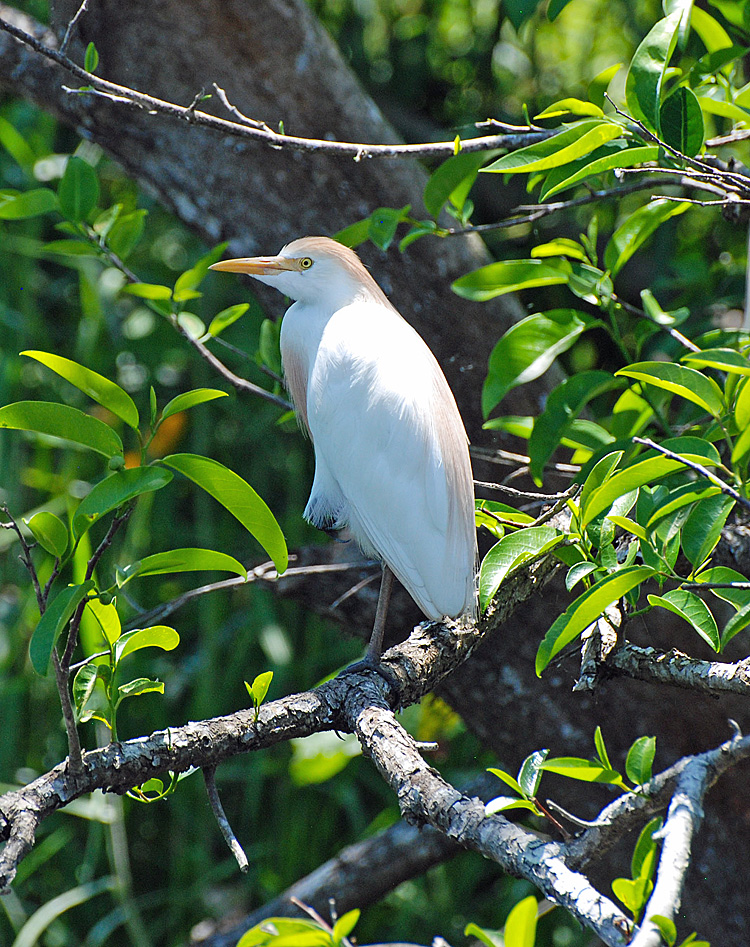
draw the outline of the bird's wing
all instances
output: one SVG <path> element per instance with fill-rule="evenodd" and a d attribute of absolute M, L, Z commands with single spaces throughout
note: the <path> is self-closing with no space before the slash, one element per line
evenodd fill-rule
<path fill-rule="evenodd" d="M 439 367 L 423 340 L 395 313 L 373 304 L 351 304 L 329 321 L 311 371 L 307 402 L 309 423 L 318 463 L 322 461 L 335 479 L 347 504 L 350 529 L 365 549 L 372 549 L 388 564 L 428 616 L 456 615 L 473 606 L 475 535 L 473 519 L 473 489 L 465 432 L 451 393 Z"/>

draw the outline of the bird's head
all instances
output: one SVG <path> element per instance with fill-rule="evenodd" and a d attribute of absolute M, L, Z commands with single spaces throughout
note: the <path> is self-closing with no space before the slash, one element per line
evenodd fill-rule
<path fill-rule="evenodd" d="M 213 264 L 210 269 L 247 274 L 275 288 L 292 299 L 319 304 L 329 303 L 336 306 L 363 296 L 373 296 L 381 302 L 386 298 L 354 251 L 327 237 L 304 237 L 287 244 L 276 256 L 243 258 L 226 260 Z"/>

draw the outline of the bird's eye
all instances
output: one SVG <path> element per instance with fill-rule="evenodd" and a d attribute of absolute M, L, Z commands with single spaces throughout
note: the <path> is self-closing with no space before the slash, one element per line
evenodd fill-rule
<path fill-rule="evenodd" d="M 299 259 L 299 268 L 302 270 L 306 270 L 312 267 L 313 263 L 312 259 L 308 257 Z"/>

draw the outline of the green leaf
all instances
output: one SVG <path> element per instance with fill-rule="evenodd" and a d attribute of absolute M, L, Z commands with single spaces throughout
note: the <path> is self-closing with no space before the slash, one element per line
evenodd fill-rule
<path fill-rule="evenodd" d="M 341 944 L 342 940 L 348 937 L 356 925 L 362 912 L 358 909 L 351 909 L 335 921 L 332 932 L 332 937 L 335 945 Z"/>
<path fill-rule="evenodd" d="M 48 511 L 39 511 L 28 520 L 23 520 L 31 531 L 33 536 L 46 551 L 57 558 L 61 558 L 67 549 L 69 540 L 67 527 L 56 515 Z"/>
<path fill-rule="evenodd" d="M 653 762 L 655 757 L 656 743 L 656 737 L 642 736 L 633 743 L 628 752 L 626 762 L 626 773 L 629 779 L 636 785 L 643 785 L 651 779 Z"/>
<path fill-rule="evenodd" d="M 549 105 L 540 113 L 533 117 L 535 121 L 540 119 L 547 118 L 558 117 L 562 115 L 571 114 L 602 118 L 604 114 L 601 108 L 597 105 L 591 102 L 569 97 L 557 101 Z"/>
<path fill-rule="evenodd" d="M 646 903 L 654 884 L 650 879 L 642 878 L 635 879 L 617 878 L 612 881 L 612 890 L 615 895 L 634 917 L 638 916 Z"/>
<path fill-rule="evenodd" d="M 577 259 L 585 262 L 588 258 L 584 247 L 576 241 L 563 237 L 559 237 L 547 243 L 539 244 L 532 248 L 531 252 L 532 258 L 541 258 L 561 256 Z"/>
<path fill-rule="evenodd" d="M 217 336 L 241 317 L 249 308 L 249 303 L 242 303 L 233 305 L 220 311 L 212 320 L 208 327 L 208 334 L 213 337 Z"/>
<path fill-rule="evenodd" d="M 147 693 L 164 693 L 164 683 L 146 678 L 137 678 L 118 687 L 118 692 L 119 696 L 117 700 L 118 705 L 123 700 L 130 697 L 137 696 Z"/>
<path fill-rule="evenodd" d="M 662 88 L 667 67 L 677 42 L 682 13 L 679 9 L 667 17 L 657 22 L 638 47 L 630 64 L 625 85 L 627 105 L 633 117 L 644 122 L 650 129 L 658 133 L 660 129 L 659 120 L 659 110 Z"/>
<path fill-rule="evenodd" d="M 560 262 L 554 264 L 532 259 L 495 262 L 464 275 L 452 283 L 452 289 L 458 295 L 474 301 L 487 301 L 499 295 L 542 286 L 564 284 L 568 282 L 570 273 L 569 267 Z"/>
<path fill-rule="evenodd" d="M 729 619 L 724 628 L 721 635 L 721 648 L 724 648 L 729 641 L 747 627 L 750 623 L 750 601 L 743 606 Z"/>
<path fill-rule="evenodd" d="M 139 415 L 136 406 L 132 399 L 120 386 L 98 373 L 64 357 L 41 351 L 27 350 L 20 353 L 36 360 L 55 372 L 95 401 L 110 411 L 135 430 L 139 429 Z"/>
<path fill-rule="evenodd" d="M 694 577 L 696 582 L 715 583 L 748 583 L 746 577 L 735 570 L 724 566 L 718 566 L 704 570 Z M 741 588 L 710 589 L 712 594 L 718 598 L 728 602 L 738 609 L 750 603 L 750 590 Z"/>
<path fill-rule="evenodd" d="M 485 804 L 485 815 L 492 815 L 518 809 L 529 811 L 536 815 L 542 815 L 534 802 L 519 797 L 499 796 Z"/>
<path fill-rule="evenodd" d="M 673 920 L 667 917 L 658 914 L 654 914 L 649 916 L 648 920 L 650 921 L 658 928 L 668 947 L 674 947 L 677 937 L 677 931 L 676 926 Z"/>
<path fill-rule="evenodd" d="M 256 676 L 253 681 L 252 685 L 245 681 L 245 686 L 251 698 L 255 708 L 258 710 L 264 701 L 273 678 L 273 671 L 266 671 Z"/>
<path fill-rule="evenodd" d="M 646 525 L 648 530 L 654 528 L 661 520 L 682 508 L 705 498 L 717 495 L 721 492 L 719 487 L 711 486 L 704 482 L 700 483 L 687 483 L 671 491 L 665 501 L 658 506 L 650 516 Z"/>
<path fill-rule="evenodd" d="M 107 243 L 110 249 L 121 259 L 126 259 L 138 243 L 143 233 L 145 225 L 145 218 L 148 212 L 144 208 L 124 215 L 120 215 L 107 234 Z"/>
<path fill-rule="evenodd" d="M 0 219 L 15 220 L 33 218 L 58 209 L 58 200 L 56 194 L 48 188 L 40 188 L 22 193 L 7 200 L 0 202 Z"/>
<path fill-rule="evenodd" d="M 189 391 L 177 396 L 169 401 L 163 410 L 161 418 L 162 421 L 171 416 L 203 403 L 220 398 L 228 396 L 227 393 L 219 390 L 207 388 L 201 388 Z"/>
<path fill-rule="evenodd" d="M 627 147 L 625 142 L 612 142 L 577 162 L 572 162 L 552 171 L 547 177 L 540 196 L 540 200 L 546 200 L 592 176 L 602 174 L 614 170 L 633 167 L 651 161 L 657 160 L 659 153 L 659 146 L 643 146 Z"/>
<path fill-rule="evenodd" d="M 139 282 L 127 285 L 123 287 L 122 292 L 141 298 L 152 300 L 161 300 L 166 301 L 172 299 L 172 291 L 170 287 L 164 285 L 144 283 Z"/>
<path fill-rule="evenodd" d="M 60 438 L 88 448 L 102 454 L 108 458 L 123 454 L 123 445 L 117 433 L 105 423 L 73 407 L 52 402 L 30 401 L 22 401 L 0 407 L 0 429 L 5 428 L 31 431 Z"/>
<path fill-rule="evenodd" d="M 12 123 L 0 116 L 0 145 L 12 156 L 19 166 L 25 169 L 32 169 L 36 160 L 36 155 L 25 139 Z"/>
<path fill-rule="evenodd" d="M 469 937 L 474 937 L 487 947 L 502 947 L 504 942 L 500 931 L 491 931 L 483 929 L 472 922 L 467 924 L 464 930 L 464 936 Z"/>
<path fill-rule="evenodd" d="M 534 947 L 536 933 L 538 904 L 535 896 L 530 895 L 514 906 L 507 918 L 504 930 L 504 947 Z"/>
<path fill-rule="evenodd" d="M 631 860 L 631 873 L 633 878 L 646 877 L 652 877 L 656 866 L 657 842 L 653 835 L 662 827 L 663 819 L 658 816 L 651 819 L 643 828 L 636 843 Z M 644 737 L 644 741 L 652 738 Z"/>
<path fill-rule="evenodd" d="M 612 769 L 612 767 L 605 745 L 602 731 L 600 725 L 597 725 L 595 729 L 594 738 L 595 748 L 600 761 L 604 764 L 605 768 Z"/>
<path fill-rule="evenodd" d="M 566 576 L 565 582 L 567 591 L 571 591 L 579 581 L 596 570 L 597 566 L 595 562 L 586 561 L 576 563 L 571 567 Z"/>
<path fill-rule="evenodd" d="M 368 236 L 372 242 L 383 250 L 387 250 L 395 236 L 399 224 L 407 219 L 410 208 L 410 204 L 400 209 L 385 207 L 377 208 L 370 216 L 368 224 Z"/>
<path fill-rule="evenodd" d="M 122 633 L 122 627 L 116 607 L 113 602 L 105 605 L 100 599 L 92 599 L 87 602 L 86 607 L 89 613 L 93 615 L 94 619 L 99 627 L 103 638 L 109 646 L 113 645 L 120 637 Z"/>
<path fill-rule="evenodd" d="M 703 410 L 717 418 L 723 414 L 725 407 L 721 390 L 714 380 L 696 370 L 670 362 L 639 362 L 619 370 L 615 375 L 630 377 L 676 394 L 697 405 Z"/>
<path fill-rule="evenodd" d="M 95 686 L 99 677 L 97 665 L 89 663 L 82 666 L 75 675 L 72 687 L 72 694 L 76 717 L 80 723 L 84 708 L 94 692 Z"/>
<path fill-rule="evenodd" d="M 259 338 L 259 352 L 262 362 L 276 374 L 281 374 L 282 370 L 280 347 L 280 336 L 281 324 L 270 319 L 264 319 L 261 324 Z"/>
<path fill-rule="evenodd" d="M 62 214 L 69 220 L 75 223 L 85 220 L 96 206 L 99 196 L 99 184 L 96 172 L 93 167 L 81 158 L 71 156 L 67 162 L 65 170 L 58 187 L 58 197 Z"/>
<path fill-rule="evenodd" d="M 613 79 L 620 69 L 622 64 L 617 63 L 599 72 L 590 83 L 587 92 L 589 100 L 594 103 L 603 106 L 605 100 L 604 96 Z M 550 11 L 555 4 L 555 0 L 552 0 L 548 8 L 548 16 L 550 15 Z M 564 2 L 569 2 L 569 0 L 564 0 Z"/>
<path fill-rule="evenodd" d="M 547 370 L 558 355 L 568 350 L 591 323 L 590 318 L 584 313 L 571 309 L 562 309 L 530 315 L 512 326 L 500 339 L 493 349 L 489 359 L 488 372 L 482 391 L 482 409 L 486 418 L 511 389 L 539 377 Z"/>
<path fill-rule="evenodd" d="M 425 187 L 423 199 L 425 207 L 430 215 L 437 218 L 446 202 L 450 200 L 451 204 L 460 211 L 464 205 L 481 165 L 497 152 L 461 152 L 443 162 L 431 175 Z"/>
<path fill-rule="evenodd" d="M 95 245 L 82 240 L 70 239 L 61 239 L 44 244 L 41 249 L 46 253 L 57 254 L 71 256 L 98 256 L 100 252 L 99 248 Z"/>
<path fill-rule="evenodd" d="M 228 244 L 224 242 L 215 246 L 189 269 L 183 272 L 176 280 L 172 296 L 176 302 L 184 302 L 199 296 L 197 288 L 206 276 L 211 265 L 220 260 Z"/>
<path fill-rule="evenodd" d="M 193 571 L 228 571 L 246 578 L 247 572 L 244 566 L 232 556 L 214 550 L 188 547 L 154 554 L 137 561 L 121 571 L 118 577 L 118 585 L 122 586 L 133 578 L 153 575 Z"/>
<path fill-rule="evenodd" d="M 551 392 L 547 399 L 544 410 L 536 419 L 528 444 L 531 475 L 538 485 L 542 484 L 544 467 L 573 422 L 589 401 L 606 391 L 621 385 L 609 372 L 595 370 L 579 373 L 568 378 Z"/>
<path fill-rule="evenodd" d="M 536 797 L 540 782 L 543 774 L 542 765 L 549 753 L 549 749 L 542 749 L 533 753 L 526 757 L 521 766 L 518 778 L 520 787 L 523 795 L 529 797 Z"/>
<path fill-rule="evenodd" d="M 97 49 L 93 42 L 89 42 L 85 52 L 84 63 L 84 70 L 92 74 L 96 71 L 99 61 L 99 57 Z"/>
<path fill-rule="evenodd" d="M 368 240 L 370 220 L 369 218 L 365 218 L 346 227 L 334 234 L 334 239 L 343 245 L 351 248 L 355 248 Z"/>
<path fill-rule="evenodd" d="M 680 86 L 665 99 L 661 106 L 660 115 L 661 138 L 669 145 L 688 157 L 693 157 L 702 150 L 705 133 L 702 110 L 694 92 L 686 86 Z"/>
<path fill-rule="evenodd" d="M 573 757 L 561 757 L 546 761 L 541 765 L 543 770 L 555 773 L 573 779 L 586 782 L 620 785 L 622 781 L 620 774 L 597 761 L 590 761 L 585 759 Z"/>
<path fill-rule="evenodd" d="M 555 621 L 548 631 L 538 650 L 536 660 L 536 672 L 538 677 L 556 654 L 571 642 L 603 613 L 605 609 L 640 584 L 655 575 L 655 570 L 647 566 L 629 566 L 600 580 L 576 599 Z"/>
<path fill-rule="evenodd" d="M 593 494 L 609 480 L 624 454 L 623 450 L 618 450 L 605 455 L 594 465 L 585 480 L 582 489 L 579 499 L 579 507 L 581 518 L 585 517 L 589 501 Z"/>
<path fill-rule="evenodd" d="M 273 560 L 278 573 L 284 573 L 288 563 L 288 553 L 283 533 L 268 507 L 251 486 L 238 475 L 215 460 L 197 455 L 184 453 L 167 456 L 161 461 L 167 466 L 183 474 L 211 495 L 239 520 L 242 525 L 254 536 Z"/>
<path fill-rule="evenodd" d="M 690 352 L 680 360 L 686 363 L 691 367 L 696 368 L 708 367 L 731 373 L 742 375 L 750 375 L 750 360 L 744 355 L 732 349 L 724 348 L 717 348 L 694 352 Z"/>
<path fill-rule="evenodd" d="M 672 218 L 685 212 L 691 206 L 687 201 L 676 202 L 665 199 L 657 199 L 635 211 L 620 225 L 610 239 L 605 251 L 605 265 L 614 278 L 630 258 L 663 223 Z"/>
<path fill-rule="evenodd" d="M 175 629 L 164 625 L 157 625 L 146 628 L 133 630 L 122 635 L 115 644 L 115 663 L 118 664 L 124 657 L 137 651 L 150 647 L 156 647 L 169 652 L 178 646 L 180 639 Z"/>
<path fill-rule="evenodd" d="M 141 494 L 161 489 L 171 481 L 173 476 L 171 472 L 160 467 L 138 467 L 117 471 L 97 484 L 80 503 L 73 516 L 72 525 L 73 536 L 76 541 L 106 514 L 121 507 Z"/>
<path fill-rule="evenodd" d="M 715 547 L 721 536 L 721 531 L 729 514 L 734 507 L 735 501 L 723 495 L 718 495 L 701 500 L 696 503 L 682 529 L 682 550 L 696 569 L 703 564 Z"/>
<path fill-rule="evenodd" d="M 32 634 L 29 649 L 31 662 L 35 670 L 42 676 L 46 674 L 52 650 L 58 638 L 80 604 L 95 586 L 94 580 L 90 579 L 82 584 L 67 586 L 49 604 Z"/>
<path fill-rule="evenodd" d="M 489 550 L 481 565 L 479 583 L 480 607 L 483 611 L 494 596 L 503 581 L 513 569 L 529 559 L 550 549 L 562 539 L 562 535 L 557 529 L 547 526 L 536 526 L 523 529 L 504 537 Z"/>
<path fill-rule="evenodd" d="M 586 119 L 567 126 L 563 126 L 565 130 L 545 140 L 517 150 L 500 158 L 481 170 L 485 172 L 501 173 L 528 173 L 551 169 L 568 163 L 590 153 L 605 143 L 624 134 L 623 126 L 606 120 L 594 119 Z"/>
<path fill-rule="evenodd" d="M 716 622 L 711 612 L 700 597 L 689 591 L 682 589 L 674 589 L 661 596 L 648 594 L 648 600 L 651 605 L 663 607 L 676 614 L 688 622 L 701 637 L 717 652 L 721 649 L 721 641 Z"/>
<path fill-rule="evenodd" d="M 516 779 L 512 776 L 503 770 L 498 768 L 488 768 L 487 771 L 498 777 L 503 782 L 521 797 L 525 796 L 526 794 Z"/>

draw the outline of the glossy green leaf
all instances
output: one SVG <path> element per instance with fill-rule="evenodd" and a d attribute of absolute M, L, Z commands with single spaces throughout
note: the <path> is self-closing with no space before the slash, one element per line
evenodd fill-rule
<path fill-rule="evenodd" d="M 146 678 L 137 678 L 118 687 L 118 704 L 123 700 L 130 697 L 137 696 L 147 693 L 164 693 L 164 683 Z"/>
<path fill-rule="evenodd" d="M 208 334 L 215 337 L 222 333 L 223 331 L 235 322 L 249 309 L 249 303 L 241 303 L 233 305 L 222 310 L 212 319 L 208 327 Z"/>
<path fill-rule="evenodd" d="M 716 566 L 701 571 L 695 577 L 696 582 L 728 584 L 735 583 L 748 584 L 748 578 L 731 568 L 723 566 Z M 738 587 L 732 588 L 712 589 L 711 593 L 718 598 L 732 604 L 736 610 L 750 603 L 750 589 Z"/>
<path fill-rule="evenodd" d="M 659 132 L 659 110 L 662 88 L 667 67 L 677 42 L 682 12 L 677 10 L 667 17 L 657 22 L 638 47 L 629 66 L 625 87 L 627 107 L 633 117 L 644 122 L 652 131 Z"/>
<path fill-rule="evenodd" d="M 267 671 L 261 673 L 254 678 L 252 685 L 247 682 L 244 682 L 255 708 L 260 708 L 267 695 L 271 683 L 273 678 L 273 671 Z"/>
<path fill-rule="evenodd" d="M 387 250 L 394 238 L 399 224 L 406 220 L 410 209 L 410 204 L 400 209 L 387 207 L 376 208 L 370 216 L 368 226 L 368 235 L 370 240 L 382 250 Z"/>
<path fill-rule="evenodd" d="M 551 548 L 561 540 L 562 536 L 557 529 L 547 526 L 536 526 L 523 529 L 504 537 L 489 550 L 481 565 L 479 583 L 480 606 L 483 611 L 495 594 L 503 581 L 513 570 L 529 559 Z"/>
<path fill-rule="evenodd" d="M 570 377 L 560 384 L 549 394 L 543 412 L 536 418 L 528 445 L 531 475 L 537 484 L 541 485 L 545 466 L 573 421 L 589 401 L 606 391 L 620 386 L 619 381 L 607 372 L 594 370 L 579 373 Z"/>
<path fill-rule="evenodd" d="M 98 256 L 100 252 L 99 248 L 95 245 L 82 240 L 70 239 L 61 239 L 44 244 L 41 249 L 46 253 L 58 254 L 68 256 Z"/>
<path fill-rule="evenodd" d="M 656 858 L 658 851 L 658 845 L 654 836 L 661 828 L 664 820 L 658 816 L 651 819 L 643 828 L 639 834 L 631 859 L 631 873 L 633 878 L 644 877 L 652 877 L 656 866 Z M 633 748 L 643 741 L 649 741 L 654 738 L 642 737 L 633 744 Z"/>
<path fill-rule="evenodd" d="M 264 319 L 261 324 L 259 338 L 259 353 L 262 363 L 278 375 L 282 374 L 282 368 L 280 346 L 280 336 L 281 324 L 270 319 Z"/>
<path fill-rule="evenodd" d="M 12 156 L 19 166 L 25 169 L 31 169 L 36 161 L 36 155 L 23 136 L 12 123 L 0 115 L 0 145 Z"/>
<path fill-rule="evenodd" d="M 729 348 L 718 348 L 705 350 L 698 352 L 690 352 L 680 360 L 690 367 L 698 369 L 704 367 L 714 368 L 729 373 L 733 373 L 746 376 L 750 374 L 750 359 L 741 353 Z"/>
<path fill-rule="evenodd" d="M 77 540 L 106 514 L 121 507 L 141 494 L 161 489 L 171 481 L 173 476 L 171 472 L 161 467 L 139 467 L 117 471 L 96 485 L 81 502 L 75 512 L 72 522 L 73 537 Z"/>
<path fill-rule="evenodd" d="M 57 558 L 61 558 L 67 549 L 69 540 L 67 527 L 56 515 L 48 511 L 39 511 L 28 520 L 24 521 L 31 531 L 33 536 L 46 551 Z"/>
<path fill-rule="evenodd" d="M 603 736 L 602 730 L 600 725 L 597 725 L 595 729 L 594 738 L 595 748 L 599 759 L 608 769 L 612 769 Z"/>
<path fill-rule="evenodd" d="M 603 578 L 577 598 L 555 621 L 548 631 L 538 650 L 536 660 L 536 672 L 539 676 L 556 654 L 571 642 L 603 613 L 607 607 L 621 598 L 634 588 L 655 574 L 655 570 L 647 566 L 630 566 Z"/>
<path fill-rule="evenodd" d="M 227 397 L 227 393 L 216 389 L 206 388 L 200 388 L 183 393 L 170 400 L 164 408 L 161 417 L 162 421 L 171 416 L 206 402 L 220 398 Z"/>
<path fill-rule="evenodd" d="M 492 931 L 481 928 L 476 924 L 472 922 L 467 924 L 464 930 L 464 936 L 469 937 L 474 937 L 487 947 L 503 947 L 503 939 L 500 931 Z"/>
<path fill-rule="evenodd" d="M 594 77 L 589 84 L 587 92 L 590 101 L 602 107 L 605 100 L 605 94 L 615 76 L 621 68 L 621 64 L 617 63 L 603 70 Z M 554 0 L 552 0 L 548 8 L 548 17 L 553 5 Z"/>
<path fill-rule="evenodd" d="M 466 274 L 453 282 L 452 289 L 457 295 L 476 301 L 486 301 L 500 295 L 541 286 L 560 285 L 568 282 L 570 271 L 569 266 L 562 262 L 554 264 L 535 259 L 502 261 L 493 263 Z"/>
<path fill-rule="evenodd" d="M 96 206 L 99 196 L 99 184 L 96 172 L 85 160 L 72 155 L 67 162 L 65 170 L 58 187 L 58 197 L 62 213 L 69 220 L 75 223 L 85 220 Z"/>
<path fill-rule="evenodd" d="M 99 56 L 95 45 L 93 42 L 89 42 L 86 49 L 84 60 L 84 69 L 88 72 L 93 74 L 96 70 L 99 62 Z"/>
<path fill-rule="evenodd" d="M 31 431 L 60 438 L 93 450 L 108 458 L 123 454 L 123 445 L 117 433 L 105 423 L 73 407 L 52 402 L 32 401 L 22 401 L 0 407 L 0 429 L 5 428 Z"/>
<path fill-rule="evenodd" d="M 242 525 L 255 537 L 272 559 L 279 573 L 285 572 L 288 562 L 288 552 L 283 534 L 276 520 L 266 504 L 247 482 L 238 475 L 213 459 L 192 454 L 183 453 L 166 456 L 162 462 L 167 466 L 183 474 L 211 495 L 239 520 Z"/>
<path fill-rule="evenodd" d="M 549 749 L 542 749 L 527 756 L 523 762 L 519 771 L 518 781 L 523 795 L 534 798 L 537 794 L 543 773 L 542 764 L 547 758 L 549 753 Z"/>
<path fill-rule="evenodd" d="M 99 679 L 98 666 L 94 664 L 90 663 L 82 666 L 75 675 L 72 687 L 72 694 L 74 707 L 76 716 L 79 722 L 83 722 L 81 720 L 84 708 L 93 694 L 96 684 Z"/>
<path fill-rule="evenodd" d="M 504 929 L 504 947 L 534 947 L 536 932 L 538 906 L 536 896 L 530 895 L 515 905 L 509 914 Z"/>
<path fill-rule="evenodd" d="M 80 604 L 94 587 L 95 583 L 91 579 L 81 584 L 68 586 L 60 591 L 49 604 L 32 634 L 29 650 L 32 665 L 39 675 L 46 675 L 52 650 L 60 635 Z"/>
<path fill-rule="evenodd" d="M 488 768 L 488 771 L 497 777 L 521 797 L 525 795 L 524 791 L 517 780 L 512 776 L 503 770 L 498 768 Z"/>
<path fill-rule="evenodd" d="M 565 130 L 545 140 L 507 154 L 481 170 L 485 172 L 510 173 L 528 173 L 546 170 L 566 164 L 590 153 L 605 143 L 622 135 L 624 131 L 623 127 L 607 120 L 593 119 L 586 119 L 565 127 Z"/>
<path fill-rule="evenodd" d="M 485 814 L 489 816 L 514 810 L 526 810 L 540 816 L 538 808 L 533 802 L 519 797 L 503 796 L 499 796 L 491 800 L 485 804 Z"/>
<path fill-rule="evenodd" d="M 730 36 L 717 20 L 706 11 L 691 3 L 690 18 L 692 27 L 700 37 L 709 53 L 733 46 Z M 720 4 L 714 3 L 724 14 L 729 22 L 733 22 L 728 9 L 729 4 Z M 737 4 L 732 2 L 731 6 L 737 9 Z M 746 26 L 747 22 L 736 25 Z M 740 11 L 740 16 L 744 15 Z"/>
<path fill-rule="evenodd" d="M 247 572 L 244 566 L 232 556 L 214 550 L 199 548 L 182 548 L 150 555 L 139 560 L 122 570 L 118 578 L 118 585 L 122 586 L 133 578 L 153 575 L 193 571 L 228 571 L 246 578 Z"/>
<path fill-rule="evenodd" d="M 13 220 L 33 218 L 58 209 L 58 200 L 56 194 L 48 188 L 40 188 L 27 191 L 0 203 L 0 219 Z"/>
<path fill-rule="evenodd" d="M 331 947 L 330 935 L 318 925 L 310 921 L 277 917 L 266 919 L 245 933 L 237 943 L 237 947 Z"/>
<path fill-rule="evenodd" d="M 557 101 L 549 105 L 540 113 L 534 116 L 534 121 L 545 118 L 559 117 L 563 115 L 570 114 L 585 116 L 590 116 L 600 118 L 604 116 L 603 110 L 597 105 L 591 102 L 569 97 Z"/>
<path fill-rule="evenodd" d="M 664 326 L 672 326 L 679 325 L 689 317 L 690 311 L 685 306 L 671 312 L 666 312 L 660 305 L 651 291 L 647 289 L 643 289 L 640 293 L 644 310 L 649 318 L 656 324 Z"/>
<path fill-rule="evenodd" d="M 591 496 L 609 480 L 624 454 L 623 450 L 617 450 L 603 456 L 592 468 L 585 480 L 578 501 L 581 518 L 584 517 Z"/>
<path fill-rule="evenodd" d="M 736 503 L 733 499 L 722 494 L 702 499 L 696 503 L 682 528 L 682 549 L 693 566 L 697 568 L 708 558 L 721 537 L 721 532 L 728 516 Z"/>
<path fill-rule="evenodd" d="M 597 569 L 596 563 L 588 561 L 575 563 L 569 570 L 565 578 L 566 589 L 570 591 L 584 578 L 589 575 Z"/>
<path fill-rule="evenodd" d="M 547 9 L 547 17 L 552 23 L 556 18 L 571 1 L 572 0 L 550 0 Z"/>
<path fill-rule="evenodd" d="M 721 635 L 721 646 L 722 648 L 738 634 L 750 625 L 750 601 L 748 603 L 739 608 L 735 614 L 729 619 L 724 628 Z"/>
<path fill-rule="evenodd" d="M 104 604 L 98 599 L 90 599 L 87 604 L 86 609 L 94 618 L 98 627 L 101 631 L 104 640 L 109 645 L 113 645 L 120 637 L 122 633 L 122 628 L 116 605 L 112 602 L 108 604 Z"/>
<path fill-rule="evenodd" d="M 612 784 L 619 785 L 622 781 L 619 773 L 597 762 L 575 757 L 560 757 L 545 761 L 542 765 L 543 770 L 577 780 L 586 782 Z"/>
<path fill-rule="evenodd" d="M 617 229 L 610 239 L 605 251 L 605 266 L 615 277 L 634 254 L 661 225 L 670 219 L 685 212 L 691 205 L 685 201 L 677 202 L 664 199 L 657 199 L 633 212 Z"/>
<path fill-rule="evenodd" d="M 642 878 L 635 879 L 615 878 L 612 882 L 612 891 L 618 899 L 631 913 L 634 917 L 638 916 L 646 903 L 653 888 L 653 883 L 650 879 Z"/>
<path fill-rule="evenodd" d="M 572 162 L 551 172 L 547 177 L 540 193 L 540 200 L 547 200 L 553 196 L 595 175 L 603 174 L 610 171 L 634 167 L 649 161 L 657 160 L 659 152 L 658 146 L 645 146 L 627 147 L 625 142 L 612 142 L 577 162 Z"/>
<path fill-rule="evenodd" d="M 653 762 L 655 757 L 656 745 L 656 737 L 644 736 L 639 738 L 633 743 L 628 752 L 626 762 L 626 773 L 631 782 L 637 785 L 643 785 L 651 779 Z"/>
<path fill-rule="evenodd" d="M 671 515 L 676 511 L 708 497 L 716 495 L 721 492 L 719 487 L 708 485 L 705 481 L 701 483 L 687 483 L 671 491 L 667 499 L 656 508 L 649 518 L 646 527 L 651 530 L 664 518 Z"/>
<path fill-rule="evenodd" d="M 702 149 L 705 133 L 702 110 L 695 93 L 686 86 L 680 86 L 665 99 L 661 106 L 660 115 L 661 136 L 663 141 L 683 154 L 692 157 L 698 154 Z"/>
<path fill-rule="evenodd" d="M 164 625 L 157 625 L 146 628 L 133 630 L 122 635 L 115 644 L 115 660 L 116 664 L 131 653 L 150 647 L 156 647 L 165 651 L 170 651 L 178 646 L 180 638 L 175 629 Z"/>
<path fill-rule="evenodd" d="M 689 591 L 682 589 L 668 591 L 664 596 L 648 595 L 648 600 L 651 605 L 663 607 L 684 619 L 715 651 L 719 651 L 721 646 L 720 637 L 715 619 L 706 605 L 700 597 Z"/>
<path fill-rule="evenodd" d="M 348 937 L 356 925 L 362 912 L 358 909 L 352 909 L 334 921 L 332 936 L 335 947 L 342 943 L 343 939 Z"/>
<path fill-rule="evenodd" d="M 47 352 L 27 350 L 20 353 L 41 363 L 62 377 L 102 406 L 106 408 L 135 430 L 139 429 L 139 415 L 136 406 L 129 394 L 118 385 L 100 374 L 69 359 Z"/>
<path fill-rule="evenodd" d="M 584 313 L 571 309 L 560 309 L 529 316 L 512 326 L 501 338 L 495 346 L 490 356 L 487 377 L 484 383 L 482 395 L 482 410 L 486 418 L 511 389 L 541 376 L 550 366 L 557 356 L 568 350 L 592 321 Z"/>
<path fill-rule="evenodd" d="M 725 406 L 722 391 L 714 380 L 694 369 L 670 362 L 638 362 L 618 371 L 615 375 L 629 377 L 637 380 L 674 393 L 697 405 L 703 410 L 717 418 L 723 414 Z"/>
<path fill-rule="evenodd" d="M 122 291 L 131 295 L 150 300 L 161 300 L 166 301 L 172 299 L 172 291 L 170 287 L 163 285 L 138 282 L 126 285 Z"/>
<path fill-rule="evenodd" d="M 120 215 L 107 234 L 107 243 L 110 249 L 121 259 L 126 259 L 138 243 L 143 233 L 145 226 L 145 218 L 148 212 L 144 209 L 139 209 L 128 214 Z"/>
<path fill-rule="evenodd" d="M 453 206 L 460 210 L 463 206 L 480 168 L 495 152 L 462 152 L 447 159 L 432 173 L 425 187 L 423 199 L 425 207 L 430 215 L 437 218 L 446 202 L 450 201 Z"/>
<path fill-rule="evenodd" d="M 672 919 L 662 915 L 654 914 L 648 918 L 658 929 L 668 947 L 674 947 L 677 939 L 677 931 L 675 923 Z"/>

